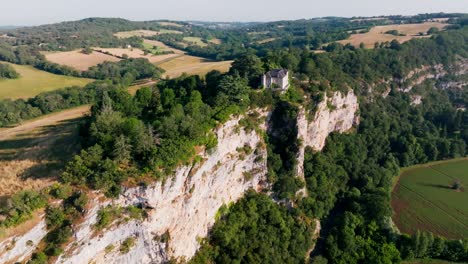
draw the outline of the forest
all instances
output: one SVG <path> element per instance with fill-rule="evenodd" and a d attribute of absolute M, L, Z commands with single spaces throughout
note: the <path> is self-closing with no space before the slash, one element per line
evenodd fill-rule
<path fill-rule="evenodd" d="M 73 233 L 73 225 L 84 215 L 87 198 L 84 190 L 101 190 L 107 197 L 116 198 L 122 193 L 124 184 L 130 180 L 139 182 L 143 176 L 163 181 L 171 177 L 177 166 L 197 162 L 196 148 L 201 146 L 208 151 L 217 146 L 217 139 L 212 130 L 234 115 L 245 115 L 249 109 L 268 108 L 271 112 L 269 124 L 272 129 L 263 135 L 268 153 L 268 182 L 272 189 L 260 194 L 250 190 L 238 203 L 223 206 L 218 213 L 216 221 L 207 238 L 200 239 L 201 247 L 191 263 L 303 263 L 305 257 L 311 263 L 395 263 L 416 258 L 433 258 L 459 262 L 468 262 L 468 239 L 452 240 L 419 231 L 412 235 L 396 233 L 391 223 L 390 194 L 393 180 L 403 167 L 434 161 L 466 156 L 468 148 L 468 112 L 457 109 L 468 104 L 467 89 L 436 89 L 440 81 L 428 80 L 412 88 L 425 96 L 420 105 L 412 105 L 411 93 L 402 93 L 399 88 L 407 84 L 408 72 L 425 65 L 443 65 L 444 69 L 456 72 L 458 63 L 468 57 L 468 28 L 463 20 L 457 20 L 457 27 L 425 39 L 415 39 L 402 44 L 394 41 L 368 49 L 333 43 L 326 47 L 327 52 L 317 54 L 306 48 L 346 37 L 346 31 L 363 26 L 339 18 L 323 22 L 309 21 L 279 22 L 287 27 L 272 33 L 272 38 L 287 31 L 288 35 L 280 41 L 258 48 L 254 45 L 240 48 L 237 43 L 242 43 L 249 34 L 225 33 L 221 30 L 193 29 L 196 34 L 223 39 L 225 44 L 203 48 L 187 47 L 186 51 L 215 59 L 235 58 L 229 73 L 213 71 L 203 77 L 184 75 L 178 78 L 161 80 L 154 86 L 141 88 L 132 96 L 126 87 L 136 80 L 161 77 L 162 70 L 143 59 L 129 59 L 113 63 L 107 62 L 91 68 L 80 75 L 100 80 L 80 89 L 72 87 L 42 94 L 27 100 L 0 100 L 0 126 L 6 126 L 23 120 L 69 107 L 92 103 L 92 112 L 81 129 L 83 149 L 67 165 L 59 179 L 64 187 L 52 187 L 42 192 L 22 192 L 10 198 L 8 207 L 0 212 L 5 218 L 0 225 L 9 227 L 25 221 L 35 209 L 44 207 L 46 199 L 52 197 L 65 200 L 58 207 L 50 206 L 45 211 L 48 234 L 45 239 L 48 246 L 34 254 L 30 263 L 41 263 L 61 254 L 64 246 Z M 297 152 L 302 143 L 297 138 L 297 117 L 299 107 L 303 106 L 313 114 L 326 93 L 337 91 L 345 93 L 352 88 L 360 100 L 360 124 L 351 133 L 334 133 L 328 137 L 325 148 L 319 153 L 307 147 L 304 161 L 305 183 L 295 175 Z M 52 68 L 63 73 L 69 69 L 43 62 L 37 50 L 19 47 L 13 51 L 6 44 L 0 47 L 0 59 L 11 62 Z M 286 94 L 261 89 L 259 77 L 265 71 L 281 67 L 293 72 L 292 86 Z M 143 26 L 120 20 L 99 20 L 93 33 L 105 34 L 103 38 L 96 37 L 94 45 L 120 45 L 111 36 L 114 31 L 134 29 Z M 13 33 L 22 44 L 34 42 L 34 31 L 40 36 L 52 28 L 46 26 Z M 314 250 L 310 252 L 315 219 L 319 219 L 322 226 L 321 238 L 316 241 Z M 175 46 L 180 37 L 163 34 L 154 38 Z M 95 21 L 89 20 L 61 24 L 58 28 L 81 27 Z M 100 211 L 100 222 L 103 227 L 113 212 Z M 258 125 L 255 117 L 241 123 L 250 130 Z M 387 81 L 391 91 L 385 99 L 382 95 L 385 89 L 382 81 Z M 300 197 L 296 192 L 305 186 L 310 196 Z M 70 40 L 68 48 L 84 45 L 76 40 Z M 278 25 L 248 25 L 260 30 Z M 51 49 L 66 44 L 51 39 Z M 429 17 L 422 15 L 411 18 L 416 22 Z M 467 78 L 448 74 L 447 79 Z M 148 22 L 145 27 L 158 27 Z M 229 34 L 237 35 L 231 41 Z"/>
<path fill-rule="evenodd" d="M 132 168 L 150 170 L 158 177 L 167 177 L 167 169 L 188 161 L 195 154 L 194 147 L 203 144 L 208 149 L 216 145 L 210 130 L 219 121 L 224 121 L 230 114 L 244 112 L 247 106 L 270 104 L 273 108 L 272 122 L 277 134 L 268 137 L 269 159 L 269 178 L 278 197 L 295 200 L 294 193 L 305 184 L 311 196 L 299 200 L 296 214 L 322 219 L 329 233 L 317 246 L 323 253 L 312 259 L 326 258 L 332 263 L 392 263 L 406 258 L 429 256 L 455 261 L 467 261 L 466 243 L 434 238 L 432 243 L 416 241 L 425 240 L 427 235 L 398 236 L 391 231 L 388 221 L 391 214 L 390 201 L 390 190 L 392 179 L 402 167 L 434 160 L 466 156 L 468 134 L 467 114 L 456 110 L 447 91 L 430 89 L 430 84 L 421 87 L 427 94 L 424 103 L 419 108 L 412 107 L 410 97 L 393 89 L 388 99 L 378 98 L 361 106 L 361 123 L 356 133 L 330 136 L 323 152 L 307 151 L 305 165 L 306 182 L 301 184 L 292 172 L 298 146 L 290 142 L 295 138 L 296 98 L 301 98 L 290 93 L 284 96 L 253 93 L 248 84 L 255 84 L 256 71 L 277 65 L 291 69 L 309 79 L 329 82 L 317 85 L 311 84 L 302 92 L 310 98 L 324 89 L 343 89 L 347 86 L 355 87 L 357 94 L 366 95 L 367 90 L 358 87 L 358 81 L 374 82 L 381 78 L 402 78 L 408 70 L 426 64 L 442 63 L 448 67 L 453 66 L 457 56 L 466 57 L 467 29 L 442 34 L 432 39 L 414 41 L 373 50 L 338 48 L 327 54 L 312 54 L 302 50 L 291 49 L 268 54 L 260 59 L 251 54 L 239 58 L 227 75 L 214 72 L 207 75 L 205 80 L 195 76 L 163 81 L 155 87 L 140 89 L 134 97 L 120 89 L 104 92 L 93 109 L 93 115 L 88 124 L 87 141 L 90 147 L 86 149 L 70 163 L 62 177 L 62 181 L 74 184 L 84 184 L 96 189 L 104 189 L 109 196 L 117 195 L 124 180 L 138 173 L 133 170 L 121 170 L 123 164 L 133 164 Z M 256 219 L 249 211 L 237 209 L 242 203 L 233 207 L 215 226 L 206 246 L 194 260 L 210 258 L 216 262 L 229 262 L 241 257 L 240 262 L 258 261 L 264 253 L 261 241 L 269 241 L 266 237 L 255 244 L 247 243 L 251 236 L 238 236 L 235 243 L 226 237 L 230 232 L 246 232 L 251 229 L 247 224 Z M 244 202 L 273 209 L 257 199 L 263 199 L 252 194 Z M 228 228 L 231 219 L 249 219 L 235 231 Z M 273 230 L 263 235 L 269 237 L 277 236 Z M 226 255 L 222 252 L 239 252 L 250 253 Z M 425 250 L 414 246 L 423 243 Z M 305 250 L 302 243 L 296 250 Z M 289 229 L 298 224 L 291 221 Z"/>

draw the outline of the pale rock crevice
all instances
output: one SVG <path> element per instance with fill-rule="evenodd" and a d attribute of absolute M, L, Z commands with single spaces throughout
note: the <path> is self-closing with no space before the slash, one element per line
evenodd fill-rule
<path fill-rule="evenodd" d="M 351 129 L 353 125 L 359 122 L 359 116 L 356 114 L 359 108 L 358 98 L 351 89 L 346 95 L 339 92 L 334 92 L 331 97 L 324 96 L 323 101 L 318 104 L 316 112 L 312 121 L 310 123 L 307 119 L 307 114 L 303 108 L 300 109 L 297 119 L 298 138 L 301 142 L 301 146 L 297 155 L 298 163 L 296 173 L 297 176 L 304 180 L 304 169 L 303 165 L 304 161 L 305 149 L 308 146 L 317 151 L 321 151 L 325 145 L 326 139 L 330 133 L 335 132 L 343 133 Z M 304 189 L 299 191 L 303 195 L 307 195 L 305 187 Z"/>
<path fill-rule="evenodd" d="M 236 149 L 247 145 L 255 150 L 262 139 L 253 131 L 248 133 L 238 127 L 240 118 L 228 121 L 216 131 L 218 138 L 218 146 L 209 154 L 202 154 L 203 162 L 190 166 L 183 166 L 177 169 L 174 177 L 164 184 L 160 181 L 149 186 L 128 189 L 112 204 L 120 206 L 126 206 L 144 203 L 155 209 L 148 210 L 149 218 L 144 221 L 132 221 L 105 232 L 101 236 L 91 239 L 93 232 L 89 227 L 95 223 L 97 210 L 93 209 L 90 215 L 77 234 L 77 243 L 84 245 L 74 249 L 65 256 L 61 256 L 58 262 L 69 263 L 87 262 L 104 263 L 108 262 L 117 263 L 144 263 L 162 263 L 172 258 L 181 259 L 189 259 L 195 254 L 199 247 L 199 239 L 207 236 L 210 228 L 215 222 L 217 211 L 222 205 L 234 202 L 241 198 L 248 189 L 261 190 L 266 173 L 266 149 L 260 149 L 241 158 Z M 105 253 L 105 248 L 111 244 L 118 248 L 121 242 L 130 236 L 135 238 L 135 244 L 127 254 L 121 254 L 117 249 L 111 252 Z M 168 242 L 158 241 L 157 237 L 161 237 L 167 232 L 170 238 Z M 257 161 L 257 156 L 262 156 L 261 161 Z M 98 204 L 94 208 L 103 206 Z M 246 173 L 250 175 L 247 180 Z"/>
<path fill-rule="evenodd" d="M 213 150 L 199 154 L 202 158 L 199 163 L 179 167 L 165 183 L 159 181 L 144 187 L 136 187 L 125 190 L 119 198 L 111 201 L 99 198 L 90 200 L 88 209 L 82 223 L 75 227 L 73 240 L 65 249 L 63 254 L 58 257 L 56 263 L 163 263 L 173 258 L 182 260 L 191 258 L 199 248 L 199 240 L 207 236 L 216 219 L 217 210 L 224 204 L 230 204 L 242 198 L 247 190 L 252 189 L 259 191 L 266 187 L 267 153 L 262 137 L 254 131 L 247 132 L 238 124 L 242 117 L 238 117 L 228 121 L 215 130 L 219 143 Z M 144 220 L 130 220 L 97 233 L 93 227 L 96 222 L 99 209 L 108 205 L 121 206 L 135 205 L 143 203 L 154 209 L 146 209 L 149 217 Z M 0 254 L 0 263 L 27 259 L 47 232 L 44 220 L 24 235 L 14 238 L 16 242 L 12 248 Z M 136 242 L 127 254 L 122 254 L 119 250 L 121 243 L 131 236 Z M 239 148 L 247 146 L 256 151 L 249 153 L 239 153 Z M 13 238 L 6 238 L 0 245 L 9 244 Z M 168 241 L 161 240 L 165 233 L 170 236 Z M 260 113 L 263 121 L 268 112 L 264 111 Z M 25 246 L 28 240 L 32 240 L 33 246 Z M 259 129 L 266 129 L 266 124 L 259 124 Z"/>
<path fill-rule="evenodd" d="M 189 260 L 199 248 L 200 239 L 207 237 L 210 229 L 215 222 L 218 209 L 224 204 L 230 204 L 242 198 L 247 190 L 252 189 L 259 191 L 269 187 L 266 181 L 267 167 L 267 151 L 261 135 L 254 131 L 246 132 L 239 124 L 242 116 L 230 120 L 215 130 L 219 142 L 215 149 L 200 154 L 202 160 L 196 164 L 180 166 L 166 182 L 156 182 L 144 187 L 135 187 L 125 190 L 119 198 L 114 200 L 104 199 L 98 191 L 90 201 L 86 214 L 80 224 L 74 228 L 73 241 L 66 246 L 64 253 L 57 258 L 56 263 L 164 263 L 171 259 Z M 303 179 L 304 146 L 311 146 L 317 150 L 323 149 L 327 135 L 334 131 L 343 132 L 351 128 L 355 120 L 355 114 L 358 108 L 357 98 L 351 90 L 346 96 L 337 92 L 319 104 L 313 121 L 308 123 L 304 110 L 300 111 L 297 122 L 300 138 L 303 143 L 299 155 Z M 109 205 L 120 206 L 138 205 L 143 203 L 152 209 L 147 209 L 148 219 L 120 221 L 101 231 L 97 232 L 94 227 L 96 223 L 99 209 Z M 22 236 L 15 237 L 16 242 L 12 249 L 0 253 L 0 262 L 5 263 L 28 259 L 38 244 L 47 234 L 44 219 L 39 224 Z M 262 131 L 266 131 L 271 111 L 261 110 L 258 127 Z M 131 236 L 135 242 L 128 253 L 123 254 L 119 250 L 121 243 Z M 241 154 L 239 148 L 247 146 L 256 151 Z M 5 239 L 0 245 L 5 245 L 12 241 L 11 237 Z M 330 104 L 334 109 L 327 109 Z"/>
<path fill-rule="evenodd" d="M 44 219 L 42 219 L 33 227 L 23 234 L 18 236 L 13 236 L 6 239 L 0 242 L 0 263 L 17 262 L 21 262 L 28 259 L 36 248 L 36 247 L 44 236 L 47 234 L 46 224 Z"/>

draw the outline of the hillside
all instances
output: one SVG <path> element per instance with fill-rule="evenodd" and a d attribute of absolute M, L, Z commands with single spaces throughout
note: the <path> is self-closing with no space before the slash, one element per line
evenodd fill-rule
<path fill-rule="evenodd" d="M 43 92 L 56 90 L 56 89 L 75 86 L 82 87 L 91 82 L 92 80 L 84 78 L 80 78 L 58 75 L 39 70 L 29 66 L 11 64 L 18 73 L 19 73 L 20 77 L 16 79 L 6 80 L 0 80 L 0 99 L 10 98 L 13 99 L 33 97 Z"/>
<path fill-rule="evenodd" d="M 330 17 L 318 19 L 261 23 L 190 23 L 174 21 L 133 22 L 128 20 L 95 18 L 8 31 L 19 42 L 7 41 L 0 46 L 0 59 L 70 75 L 96 79 L 82 88 L 69 88 L 40 94 L 27 100 L 0 100 L 0 140 L 0 172 L 7 171 L 9 177 L 0 176 L 0 263 L 374 263 L 409 263 L 433 259 L 462 263 L 468 261 L 468 239 L 464 234 L 464 200 L 466 187 L 464 167 L 433 166 L 437 173 L 424 168 L 414 173 L 410 166 L 456 159 L 465 160 L 468 149 L 468 28 L 463 14 L 426 14 L 409 17 L 347 18 Z M 431 37 L 415 38 L 401 43 L 393 39 L 372 47 L 344 45 L 335 42 L 348 38 L 353 31 L 401 24 L 400 29 L 426 23 L 444 23 L 444 30 L 431 31 Z M 94 52 L 102 52 L 119 60 L 98 63 L 80 72 L 49 61 L 42 54 L 62 54 L 71 50 L 81 56 L 92 56 Z M 439 188 L 437 193 L 430 184 L 453 184 L 457 189 Z M 150 57 L 167 55 L 168 59 L 152 63 Z M 446 183 L 449 178 L 459 178 L 456 184 Z M 56 37 L 63 33 L 67 40 Z"/>

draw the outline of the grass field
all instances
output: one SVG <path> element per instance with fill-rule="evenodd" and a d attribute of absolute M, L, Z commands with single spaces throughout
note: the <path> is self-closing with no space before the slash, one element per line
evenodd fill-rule
<path fill-rule="evenodd" d="M 228 71 L 233 61 L 222 61 L 220 62 L 212 61 L 198 57 L 192 56 L 185 55 L 169 60 L 157 65 L 167 71 L 163 76 L 168 76 L 171 78 L 177 77 L 185 73 L 192 75 L 203 75 L 212 70 L 217 70 L 223 72 Z"/>
<path fill-rule="evenodd" d="M 268 38 L 261 40 L 257 41 L 258 44 L 263 44 L 277 40 L 277 38 Z"/>
<path fill-rule="evenodd" d="M 42 92 L 54 90 L 71 86 L 83 86 L 92 81 L 93 80 L 67 76 L 57 75 L 36 69 L 30 66 L 11 64 L 21 76 L 17 79 L 0 80 L 0 99 L 10 98 L 12 99 L 33 97 Z"/>
<path fill-rule="evenodd" d="M 222 43 L 222 40 L 217 38 L 213 38 L 213 39 L 208 40 L 209 43 L 216 44 L 218 45 Z"/>
<path fill-rule="evenodd" d="M 21 190 L 28 189 L 40 189 L 52 183 L 66 163 L 79 148 L 79 124 L 86 113 L 89 113 L 90 106 L 79 107 L 44 116 L 37 119 L 28 121 L 21 125 L 11 128 L 4 128 L 0 129 L 0 196 L 9 195 Z"/>
<path fill-rule="evenodd" d="M 144 45 L 156 46 L 162 50 L 163 51 L 171 51 L 177 54 L 184 54 L 184 51 L 170 47 L 165 44 L 164 43 L 159 41 L 153 40 L 144 39 Z"/>
<path fill-rule="evenodd" d="M 152 36 L 163 34 L 182 34 L 182 32 L 181 31 L 162 29 L 161 29 L 157 31 L 147 30 L 138 30 L 128 31 L 118 32 L 113 35 L 119 38 L 127 38 L 135 36 L 143 37 L 147 37 Z"/>
<path fill-rule="evenodd" d="M 166 54 L 156 55 L 150 54 L 144 55 L 144 51 L 140 49 L 136 48 L 129 49 L 123 48 L 97 48 L 94 50 L 99 50 L 104 52 L 108 52 L 114 56 L 122 57 L 125 54 L 129 56 L 131 58 L 144 58 L 148 59 L 148 61 L 154 64 L 159 63 L 168 59 L 171 58 L 179 56 L 179 54 L 172 53 L 170 54 Z"/>
<path fill-rule="evenodd" d="M 93 52 L 90 54 L 84 54 L 79 50 L 74 50 L 74 51 L 47 53 L 45 55 L 47 60 L 55 63 L 68 66 L 73 68 L 77 70 L 84 71 L 88 70 L 88 68 L 96 65 L 101 63 L 105 61 L 110 61 L 115 62 L 120 60 L 118 58 L 98 52 Z"/>
<path fill-rule="evenodd" d="M 156 45 L 154 45 L 147 43 L 143 42 L 145 43 L 143 43 L 144 49 L 148 51 L 154 55 L 157 55 L 164 51 L 163 50 L 162 48 Z"/>
<path fill-rule="evenodd" d="M 425 231 L 429 231 L 442 236 L 450 238 L 464 238 L 468 237 L 468 193 L 466 189 L 468 181 L 468 159 L 457 160 L 428 164 L 411 168 L 405 169 L 402 173 L 392 193 L 392 206 L 394 211 L 393 220 L 402 233 L 413 233 L 418 230 Z M 450 188 L 451 184 L 457 179 L 461 181 L 464 186 L 463 191 L 456 191 Z"/>
<path fill-rule="evenodd" d="M 208 45 L 205 42 L 204 43 L 200 37 L 185 37 L 183 38 L 184 42 L 185 42 L 190 45 L 196 45 L 201 47 L 205 47 Z"/>
<path fill-rule="evenodd" d="M 170 26 L 179 27 L 183 27 L 183 25 L 173 22 L 159 22 L 157 23 L 163 26 Z"/>
<path fill-rule="evenodd" d="M 348 39 L 339 41 L 338 42 L 342 44 L 347 44 L 349 43 L 356 47 L 360 45 L 360 43 L 364 43 L 366 48 L 373 48 L 376 42 L 389 42 L 395 39 L 402 43 L 410 40 L 414 38 L 428 37 L 430 36 L 419 36 L 420 32 L 426 33 L 431 27 L 436 27 L 442 29 L 448 25 L 448 24 L 437 22 L 426 22 L 419 24 L 410 24 L 392 25 L 378 26 L 371 28 L 369 32 L 361 34 L 352 34 Z M 389 34 L 384 33 L 390 30 L 397 30 L 401 33 L 407 36 L 396 36 Z"/>

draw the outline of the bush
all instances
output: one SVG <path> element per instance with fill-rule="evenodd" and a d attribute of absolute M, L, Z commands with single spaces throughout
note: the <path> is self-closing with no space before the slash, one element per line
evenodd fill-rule
<path fill-rule="evenodd" d="M 14 79 L 19 78 L 19 74 L 16 71 L 11 65 L 7 64 L 0 63 L 0 79 Z"/>
<path fill-rule="evenodd" d="M 129 237 L 123 241 L 119 249 L 122 254 L 125 254 L 129 252 L 131 248 L 135 245 L 135 238 L 131 237 Z"/>
<path fill-rule="evenodd" d="M 65 215 L 61 208 L 49 206 L 46 210 L 46 222 L 47 226 L 49 229 L 57 227 L 62 225 L 65 219 Z"/>
<path fill-rule="evenodd" d="M 29 219 L 30 219 L 32 212 L 37 209 L 41 208 L 45 206 L 47 201 L 45 196 L 39 192 L 30 190 L 30 191 L 25 190 L 15 194 L 5 201 L 3 205 L 0 206 L 0 214 L 6 217 L 0 224 L 5 227 L 9 227 L 17 225 Z"/>
<path fill-rule="evenodd" d="M 52 185 L 51 190 L 50 188 L 49 194 L 55 198 L 60 199 L 64 199 L 69 197 L 70 196 L 71 196 L 73 190 L 71 186 L 67 184 L 61 184 L 55 183 L 57 184 Z"/>
<path fill-rule="evenodd" d="M 48 263 L 48 259 L 47 255 L 42 252 L 38 252 L 40 253 L 33 253 L 32 257 L 31 258 L 27 263 L 28 264 L 46 264 Z"/>
<path fill-rule="evenodd" d="M 101 230 L 107 227 L 116 219 L 122 216 L 122 209 L 120 208 L 116 208 L 109 205 L 109 206 L 99 209 L 98 214 L 97 221 L 95 225 L 95 227 L 99 230 Z"/>

